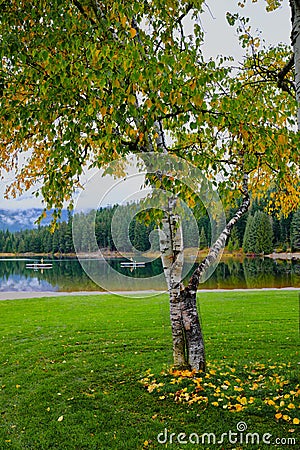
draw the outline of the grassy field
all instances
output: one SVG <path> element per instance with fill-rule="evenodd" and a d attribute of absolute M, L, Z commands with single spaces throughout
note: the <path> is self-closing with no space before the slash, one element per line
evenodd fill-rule
<path fill-rule="evenodd" d="M 168 314 L 168 300 L 166 295 L 140 299 L 132 297 L 125 298 L 109 295 L 83 296 L 9 301 L 0 302 L 0 331 L 1 349 L 0 372 L 0 448 L 17 450 L 30 449 L 88 450 L 109 449 L 127 450 L 168 448 L 173 449 L 276 449 L 299 448 L 299 361 L 299 297 L 297 291 L 275 291 L 245 292 L 215 292 L 199 294 L 199 299 L 209 365 L 207 374 L 167 373 L 172 362 L 170 329 Z M 256 441 L 245 443 L 246 432 L 259 434 L 260 442 Z M 203 433 L 214 433 L 215 443 L 212 435 L 203 438 Z M 262 442 L 265 433 L 273 436 L 265 436 L 266 443 Z"/>

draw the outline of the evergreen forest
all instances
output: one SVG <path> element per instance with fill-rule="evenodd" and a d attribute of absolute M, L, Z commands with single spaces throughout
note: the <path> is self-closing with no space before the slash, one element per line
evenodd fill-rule
<path fill-rule="evenodd" d="M 158 250 L 158 233 L 153 231 L 157 229 L 156 223 L 139 214 L 137 205 L 132 204 L 123 206 L 116 205 L 76 215 L 77 230 L 76 243 L 76 249 L 82 252 L 97 251 L 96 243 L 102 249 L 106 249 L 113 252 L 118 250 L 122 252 L 130 251 L 132 246 L 141 251 Z M 254 203 L 251 209 L 235 226 L 227 245 L 227 251 L 231 252 L 243 250 L 244 253 L 253 254 L 267 254 L 275 251 L 300 251 L 300 209 L 286 217 L 269 216 L 265 213 L 261 205 Z M 0 253 L 10 253 L 69 254 L 75 252 L 73 241 L 72 224 L 74 218 L 70 211 L 67 220 L 59 222 L 52 233 L 50 225 L 14 232 L 4 230 L 0 231 Z M 189 246 L 189 242 L 199 242 L 199 248 L 204 249 L 208 247 L 210 242 L 210 222 L 208 216 L 199 214 L 197 218 L 197 236 L 190 236 L 196 232 L 188 220 L 183 225 L 183 230 L 185 246 Z M 111 229 L 112 219 L 118 207 L 118 216 L 123 219 L 114 227 L 115 231 L 113 237 Z M 228 217 L 233 212 L 228 211 Z"/>

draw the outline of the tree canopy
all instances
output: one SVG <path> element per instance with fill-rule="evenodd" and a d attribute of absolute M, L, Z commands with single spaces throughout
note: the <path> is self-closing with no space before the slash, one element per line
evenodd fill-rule
<path fill-rule="evenodd" d="M 0 137 L 1 167 L 8 171 L 16 169 L 17 179 L 10 188 L 10 193 L 14 195 L 41 181 L 41 192 L 47 208 L 61 208 L 65 200 L 70 200 L 84 168 L 90 165 L 101 167 L 110 161 L 132 152 L 149 151 L 165 151 L 183 157 L 199 167 L 213 180 L 218 180 L 219 189 L 226 201 L 240 194 L 244 173 L 249 174 L 249 186 L 253 195 L 260 196 L 268 189 L 272 189 L 271 204 L 287 213 L 299 204 L 299 137 L 295 131 L 296 101 L 288 93 L 278 89 L 277 83 L 262 72 L 253 70 L 253 55 L 251 49 L 257 44 L 252 38 L 245 19 L 239 26 L 240 39 L 245 49 L 244 65 L 236 69 L 230 66 L 230 61 L 223 56 L 216 61 L 204 59 L 201 50 L 203 34 L 200 24 L 203 1 L 167 1 L 162 9 L 159 1 L 129 3 L 124 1 L 35 1 L 14 0 L 3 3 L 0 25 L 1 43 L 1 105 L 2 115 Z M 282 69 L 291 56 L 291 50 L 280 44 L 277 48 L 260 49 L 260 62 L 276 73 Z M 279 3 L 269 1 L 270 8 Z"/>

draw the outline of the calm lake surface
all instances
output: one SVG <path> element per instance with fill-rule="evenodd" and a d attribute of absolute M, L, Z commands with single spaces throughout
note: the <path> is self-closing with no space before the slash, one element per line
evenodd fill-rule
<path fill-rule="evenodd" d="M 52 269 L 35 270 L 26 268 L 26 263 L 39 262 L 39 258 L 0 258 L 0 292 L 19 291 L 26 292 L 35 291 L 90 291 L 103 290 L 88 277 L 77 259 L 52 259 L 44 258 L 45 263 L 52 263 Z M 244 258 L 243 261 L 235 259 L 227 259 L 226 262 L 221 261 L 210 279 L 200 285 L 198 289 L 234 289 L 257 288 L 271 288 L 300 287 L 300 260 L 296 261 L 274 260 L 267 258 Z M 108 262 L 114 270 L 129 277 L 133 277 L 131 290 L 163 290 L 167 287 L 162 279 L 157 282 L 150 278 L 162 272 L 160 259 L 147 264 L 142 268 L 132 269 L 120 267 L 121 259 L 112 259 Z M 86 261 L 91 271 L 96 270 L 103 270 L 103 277 L 107 269 L 107 264 L 102 264 L 97 260 L 90 259 Z M 120 284 L 112 279 L 110 284 L 113 290 L 124 290 Z"/>

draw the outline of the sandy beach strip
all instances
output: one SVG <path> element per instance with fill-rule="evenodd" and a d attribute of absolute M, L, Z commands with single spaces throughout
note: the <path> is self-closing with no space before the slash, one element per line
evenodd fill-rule
<path fill-rule="evenodd" d="M 0 292 L 0 300 L 19 300 L 24 299 L 56 297 L 77 296 L 105 295 L 109 294 L 126 296 L 135 295 L 133 296 L 156 295 L 160 295 L 166 291 L 162 291 L 149 290 L 145 291 L 119 291 L 115 292 L 101 291 L 75 291 L 71 292 L 49 291 L 40 291 L 36 292 L 30 291 L 17 292 L 19 291 L 4 292 Z"/>
<path fill-rule="evenodd" d="M 24 291 L 20 292 L 16 291 L 6 292 L 0 292 L 0 300 L 17 300 L 39 298 L 59 297 L 70 296 L 92 296 L 112 294 L 116 295 L 125 296 L 136 296 L 140 297 L 149 296 L 154 296 L 162 294 L 168 292 L 164 291 L 148 290 L 146 291 L 119 291 L 115 292 L 99 291 L 77 291 L 71 292 L 49 291 L 41 291 L 37 292 L 29 291 Z M 256 291 L 291 291 L 291 290 L 300 292 L 300 288 L 292 287 L 286 287 L 284 288 L 261 288 L 239 289 L 198 289 L 198 293 L 205 292 L 233 292 Z"/>

